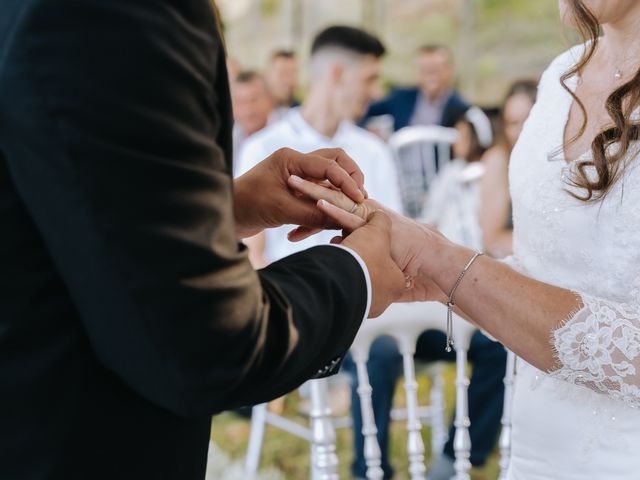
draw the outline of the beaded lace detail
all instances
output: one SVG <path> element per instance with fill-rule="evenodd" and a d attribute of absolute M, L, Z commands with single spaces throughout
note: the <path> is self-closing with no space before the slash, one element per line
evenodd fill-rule
<path fill-rule="evenodd" d="M 508 479 L 626 480 L 638 477 L 640 440 L 640 329 L 640 172 L 638 156 L 631 153 L 625 175 L 602 201 L 587 204 L 569 196 L 567 180 L 578 162 L 566 163 L 561 147 L 572 98 L 560 85 L 559 77 L 580 58 L 582 47 L 576 47 L 557 58 L 545 72 L 540 83 L 538 98 L 512 154 L 509 170 L 514 220 L 514 258 L 507 262 L 524 275 L 577 293 L 582 305 L 579 311 L 567 314 L 567 319 L 549 336 L 558 358 L 555 371 L 544 373 L 519 358 L 514 391 L 512 440 L 513 446 Z"/>
<path fill-rule="evenodd" d="M 567 163 L 562 156 L 563 131 L 573 99 L 560 85 L 559 78 L 580 56 L 583 47 L 577 47 L 562 55 L 552 63 L 541 79 L 538 98 L 512 156 L 510 166 L 510 180 L 514 217 L 514 267 L 539 280 L 577 292 L 584 306 L 553 333 L 551 340 L 557 354 L 559 369 L 550 373 L 553 378 L 584 386 L 634 406 L 640 404 L 640 172 L 637 146 L 631 148 L 625 175 L 602 201 L 587 204 L 569 195 L 571 188 L 567 182 L 577 162 Z"/>
<path fill-rule="evenodd" d="M 633 407 L 640 405 L 640 310 L 637 305 L 625 303 L 617 303 L 585 294 L 581 296 L 584 307 L 561 327 L 553 333 L 553 342 L 561 368 L 549 374 L 553 377 L 586 386 L 596 391 L 621 400 Z"/>

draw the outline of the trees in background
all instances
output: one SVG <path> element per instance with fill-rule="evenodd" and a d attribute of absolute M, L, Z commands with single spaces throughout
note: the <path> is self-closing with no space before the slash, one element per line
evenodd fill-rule
<path fill-rule="evenodd" d="M 272 49 L 283 47 L 295 49 L 303 60 L 308 49 L 310 40 L 315 32 L 331 23 L 343 23 L 361 25 L 381 35 L 388 47 L 389 54 L 385 62 L 384 76 L 387 83 L 400 84 L 413 82 L 413 54 L 418 46 L 425 43 L 445 43 L 455 51 L 460 77 L 460 88 L 466 96 L 484 105 L 500 101 L 507 85 L 516 78 L 537 76 L 552 58 L 571 44 L 571 37 L 564 34 L 559 22 L 556 2 L 519 0 L 216 0 L 222 11 L 226 26 L 229 52 L 246 66 L 260 69 Z"/>

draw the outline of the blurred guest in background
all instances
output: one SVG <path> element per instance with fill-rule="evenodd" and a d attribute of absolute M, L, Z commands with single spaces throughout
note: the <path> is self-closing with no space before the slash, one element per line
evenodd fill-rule
<path fill-rule="evenodd" d="M 401 212 L 401 202 L 394 163 L 387 145 L 372 134 L 354 124 L 352 118 L 361 118 L 377 88 L 380 68 L 380 58 L 385 52 L 385 48 L 377 38 L 360 29 L 343 26 L 332 26 L 320 32 L 313 41 L 310 62 L 310 73 L 311 83 L 309 92 L 301 106 L 290 109 L 283 118 L 270 124 L 267 128 L 248 139 L 240 153 L 239 162 L 239 175 L 250 169 L 264 157 L 262 152 L 273 151 L 285 146 L 304 152 L 331 147 L 338 147 L 348 151 L 365 174 L 367 190 L 391 209 Z M 337 232 L 326 231 L 296 243 L 290 243 L 287 235 L 293 226 L 284 226 L 279 228 L 267 230 L 261 235 L 244 241 L 250 246 L 251 258 L 254 266 L 262 266 L 292 253 L 312 246 L 329 242 Z"/>
<path fill-rule="evenodd" d="M 234 119 L 233 138 L 234 168 L 237 167 L 235 160 L 238 156 L 244 142 L 248 137 L 266 127 L 273 109 L 273 102 L 262 76 L 255 71 L 243 71 L 236 76 L 231 85 L 232 102 Z"/>
<path fill-rule="evenodd" d="M 388 97 L 371 105 L 364 120 L 366 127 L 383 138 L 388 138 L 395 131 L 408 127 L 444 126 L 452 129 L 470 107 L 453 89 L 455 73 L 451 51 L 446 46 L 423 46 L 418 52 L 416 59 L 418 75 L 418 86 L 411 88 L 403 88 L 392 91 Z M 422 143 L 416 143 L 395 152 L 403 201 L 404 214 L 413 218 L 420 218 L 427 193 L 431 183 L 441 164 L 447 161 L 433 141 Z"/>
<path fill-rule="evenodd" d="M 237 59 L 233 57 L 227 57 L 226 62 L 229 84 L 232 84 L 238 75 L 243 69 L 241 63 Z"/>
<path fill-rule="evenodd" d="M 265 70 L 265 79 L 270 93 L 274 99 L 275 107 L 274 115 L 279 119 L 289 108 L 300 105 L 295 97 L 296 91 L 298 87 L 299 75 L 298 61 L 293 51 L 287 50 L 277 50 L 271 56 Z"/>
<path fill-rule="evenodd" d="M 533 80 L 524 80 L 513 83 L 503 103 L 501 118 L 501 132 L 497 144 L 484 155 L 483 160 L 485 171 L 481 183 L 481 194 L 480 224 L 483 236 L 484 250 L 493 256 L 499 258 L 512 254 L 512 246 L 513 230 L 511 200 L 509 191 L 508 174 L 509 159 L 513 148 L 536 100 L 538 82 Z"/>
<path fill-rule="evenodd" d="M 432 183 L 422 213 L 422 221 L 436 226 L 447 238 L 477 250 L 482 250 L 482 237 L 479 222 L 479 185 L 485 169 L 481 161 L 483 154 L 493 145 L 493 133 L 491 123 L 486 114 L 479 107 L 471 107 L 455 127 L 459 135 L 457 142 L 453 146 L 453 160 L 442 167 Z"/>
<path fill-rule="evenodd" d="M 418 86 L 411 88 L 402 88 L 394 90 L 384 99 L 371 105 L 366 114 L 364 124 L 373 117 L 383 115 L 390 115 L 393 119 L 393 127 L 395 131 L 410 125 L 439 125 L 452 128 L 462 117 L 469 107 L 468 103 L 459 96 L 454 90 L 455 71 L 452 52 L 446 46 L 438 45 L 426 45 L 419 49 L 416 59 L 418 78 Z"/>

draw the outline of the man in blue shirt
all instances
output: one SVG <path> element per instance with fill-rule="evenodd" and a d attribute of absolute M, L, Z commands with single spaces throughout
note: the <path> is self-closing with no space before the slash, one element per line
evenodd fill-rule
<path fill-rule="evenodd" d="M 447 47 L 438 45 L 428 45 L 420 48 L 416 59 L 418 74 L 418 83 L 416 87 L 395 89 L 384 99 L 371 105 L 364 119 L 365 124 L 373 117 L 390 114 L 393 118 L 393 127 L 395 131 L 407 126 L 420 125 L 438 125 L 448 127 L 452 127 L 463 117 L 470 105 L 456 93 L 453 88 L 455 74 L 452 53 Z"/>

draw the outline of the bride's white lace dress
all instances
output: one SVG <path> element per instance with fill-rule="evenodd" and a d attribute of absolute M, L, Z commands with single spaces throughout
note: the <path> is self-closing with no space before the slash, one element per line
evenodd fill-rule
<path fill-rule="evenodd" d="M 514 267 L 527 275 L 547 283 L 575 291 L 583 300 L 585 307 L 572 315 L 550 340 L 555 345 L 562 368 L 548 376 L 522 360 L 518 361 L 513 410 L 513 449 L 508 479 L 513 480 L 621 480 L 640 479 L 640 184 L 639 154 L 630 155 L 630 167 L 624 177 L 602 202 L 587 204 L 570 196 L 566 179 L 573 166 L 565 161 L 560 148 L 572 98 L 560 85 L 560 76 L 580 58 L 583 47 L 576 47 L 557 58 L 542 77 L 538 99 L 513 154 L 510 165 L 510 179 L 514 218 Z M 574 89 L 578 81 L 575 77 L 567 83 Z"/>

